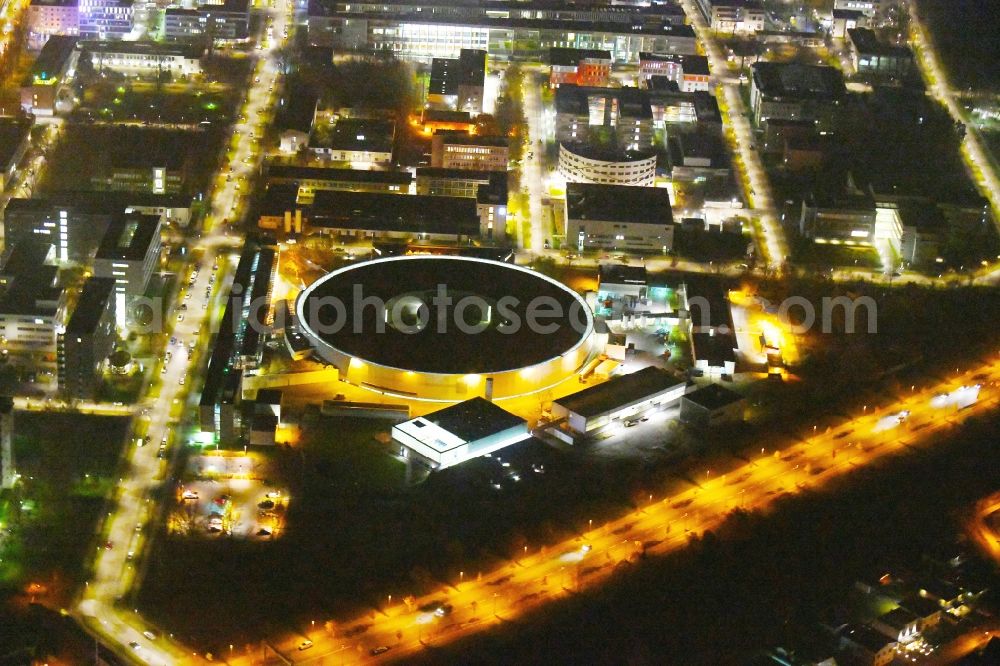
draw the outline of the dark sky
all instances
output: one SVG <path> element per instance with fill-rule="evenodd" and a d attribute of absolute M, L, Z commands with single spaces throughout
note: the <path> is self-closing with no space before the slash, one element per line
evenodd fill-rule
<path fill-rule="evenodd" d="M 956 86 L 1000 89 L 1000 0 L 918 0 L 921 14 L 931 27 L 935 42 Z"/>

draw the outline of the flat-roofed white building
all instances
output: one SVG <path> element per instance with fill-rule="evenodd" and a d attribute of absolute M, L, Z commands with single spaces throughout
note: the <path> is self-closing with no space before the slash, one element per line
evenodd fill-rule
<path fill-rule="evenodd" d="M 429 414 L 395 425 L 392 430 L 392 438 L 400 447 L 401 456 L 416 460 L 434 469 L 443 469 L 503 448 L 531 437 L 526 421 L 483 398 L 477 397 Z"/>

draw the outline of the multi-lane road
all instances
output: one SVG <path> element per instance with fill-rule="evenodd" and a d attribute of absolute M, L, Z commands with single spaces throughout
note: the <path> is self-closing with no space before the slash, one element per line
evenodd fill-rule
<path fill-rule="evenodd" d="M 837 426 L 806 434 L 802 441 L 780 450 L 764 448 L 745 464 L 722 475 L 707 475 L 696 484 L 668 496 L 651 495 L 645 506 L 604 525 L 589 525 L 577 537 L 543 549 L 529 546 L 522 556 L 499 569 L 481 576 L 463 575 L 432 593 L 405 603 L 387 598 L 385 606 L 352 621 L 336 622 L 321 617 L 298 632 L 267 644 L 295 663 L 328 664 L 384 658 L 399 659 L 431 645 L 440 645 L 474 634 L 603 580 L 621 563 L 633 559 L 641 553 L 660 554 L 686 546 L 690 537 L 719 525 L 733 509 L 757 510 L 784 496 L 824 485 L 827 481 L 896 453 L 933 444 L 968 416 L 996 408 L 1000 399 L 1000 359 L 994 358 L 937 384 L 913 390 L 888 404 L 859 406 L 855 417 Z M 229 662 L 250 663 L 261 654 L 259 649 L 253 655 L 235 654 Z M 437 602 L 448 604 L 448 613 L 438 615 L 431 609 Z"/>
<path fill-rule="evenodd" d="M 718 85 L 722 98 L 719 103 L 725 110 L 734 145 L 744 172 L 744 187 L 747 201 L 754 212 L 758 225 L 758 247 L 766 263 L 775 267 L 780 266 L 789 254 L 785 234 L 777 215 L 768 177 L 763 167 L 759 154 L 755 149 L 752 132 L 741 95 L 739 80 L 730 73 L 723 51 L 693 0 L 683 0 L 681 4 L 705 51 L 712 75 Z"/>
<path fill-rule="evenodd" d="M 180 279 L 183 289 L 177 301 L 189 304 L 183 312 L 176 306 L 164 318 L 171 338 L 159 377 L 159 391 L 141 404 L 150 444 L 141 447 L 131 443 L 127 453 L 127 473 L 119 486 L 114 510 L 102 524 L 102 543 L 97 549 L 91 578 L 87 583 L 75 612 L 87 628 L 117 652 L 141 663 L 170 665 L 197 655 L 150 627 L 136 611 L 121 604 L 133 585 L 137 573 L 134 565 L 143 554 L 134 550 L 142 544 L 146 525 L 155 512 L 149 494 L 161 482 L 166 463 L 158 456 L 161 442 L 172 444 L 177 413 L 191 397 L 189 378 L 195 376 L 197 354 L 193 353 L 203 328 L 211 326 L 210 315 L 219 310 L 208 301 L 225 292 L 226 264 L 232 257 L 210 251 L 239 243 L 230 236 L 230 226 L 244 210 L 241 177 L 249 177 L 259 165 L 260 155 L 251 136 L 260 136 L 273 108 L 279 82 L 276 55 L 290 25 L 293 8 L 290 3 L 265 12 L 264 34 L 259 36 L 262 48 L 234 131 L 238 138 L 214 190 L 200 246 L 206 248 Z"/>

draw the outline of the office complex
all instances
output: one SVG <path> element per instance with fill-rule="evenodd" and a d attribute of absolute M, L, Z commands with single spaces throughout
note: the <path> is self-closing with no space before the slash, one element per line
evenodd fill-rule
<path fill-rule="evenodd" d="M 86 280 L 64 331 L 58 337 L 58 382 L 60 390 L 66 397 L 84 400 L 95 400 L 100 384 L 100 368 L 113 349 L 116 337 L 115 284 L 114 279 L 93 277 Z"/>

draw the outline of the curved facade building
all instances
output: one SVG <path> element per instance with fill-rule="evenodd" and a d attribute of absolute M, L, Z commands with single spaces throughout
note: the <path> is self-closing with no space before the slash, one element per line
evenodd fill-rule
<path fill-rule="evenodd" d="M 543 390 L 577 373 L 599 350 L 592 313 L 582 298 L 563 284 L 530 270 L 495 261 L 453 256 L 404 256 L 371 261 L 344 267 L 319 279 L 300 294 L 295 304 L 299 327 L 320 358 L 337 367 L 345 381 L 374 390 L 416 399 L 455 401 L 481 396 L 501 399 Z"/>
<path fill-rule="evenodd" d="M 603 153 L 579 144 L 560 143 L 558 163 L 558 171 L 568 182 L 640 186 L 653 186 L 655 181 L 656 163 L 657 159 L 655 154 L 627 152 L 615 153 Z"/>

